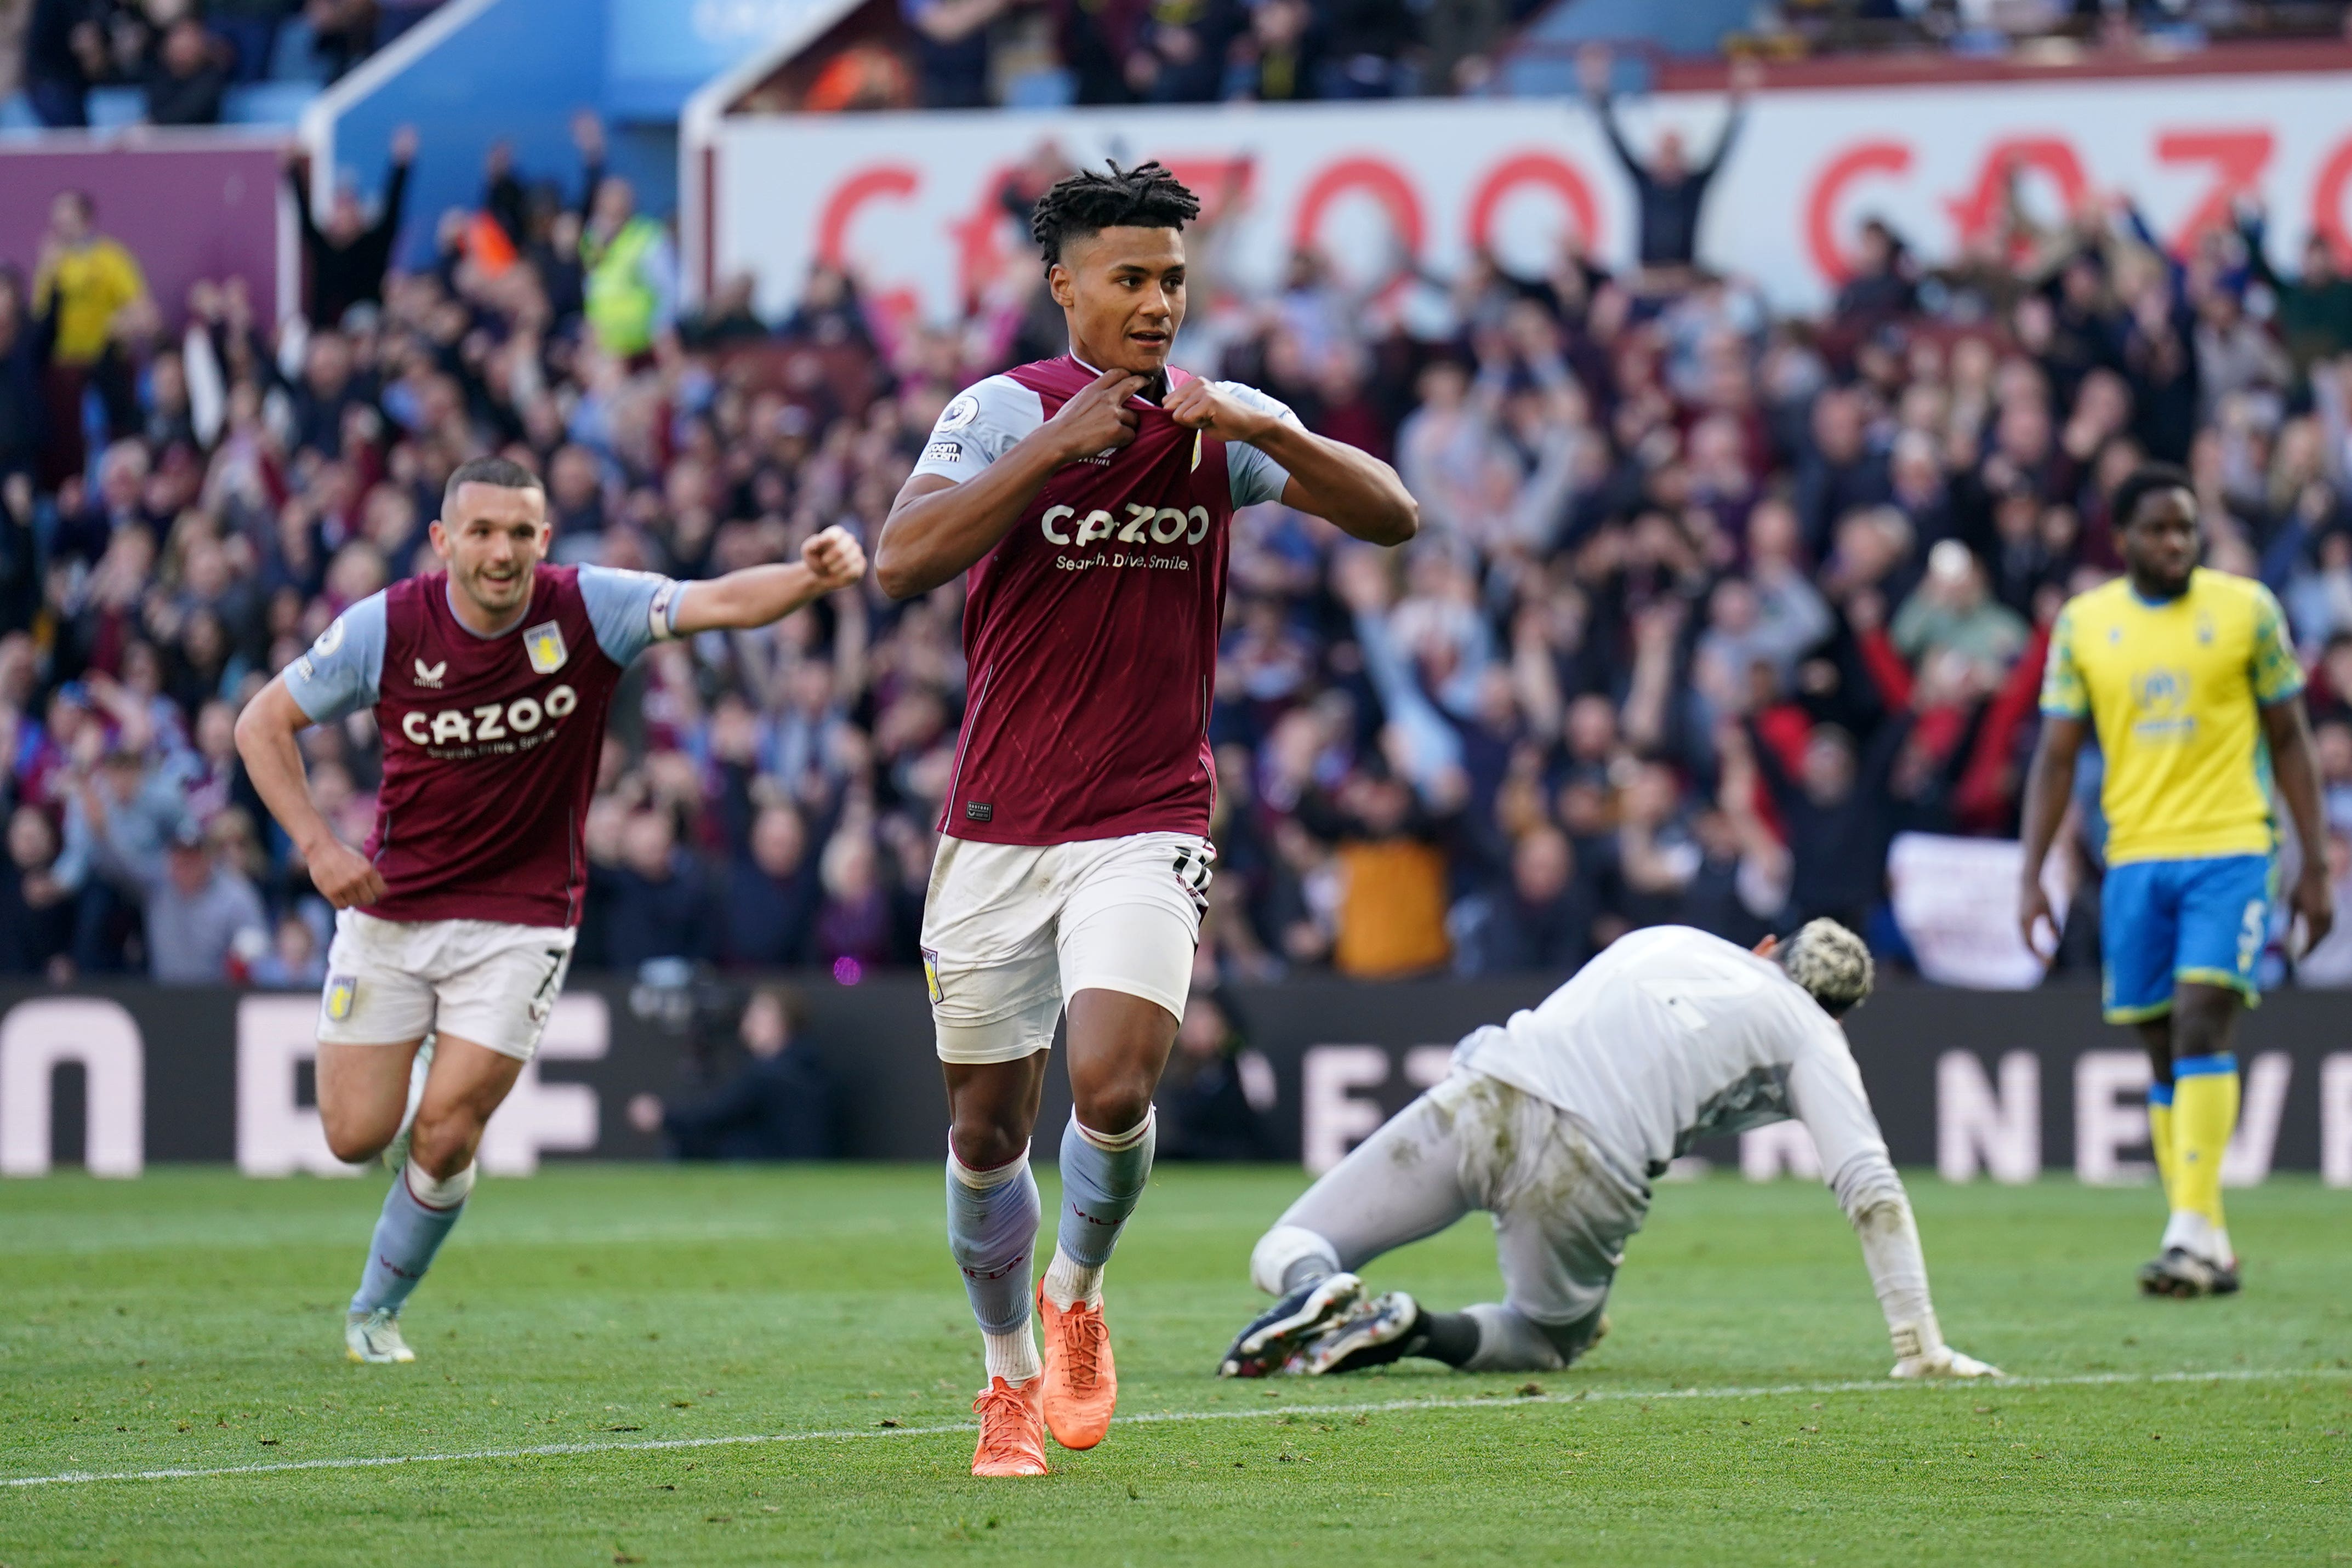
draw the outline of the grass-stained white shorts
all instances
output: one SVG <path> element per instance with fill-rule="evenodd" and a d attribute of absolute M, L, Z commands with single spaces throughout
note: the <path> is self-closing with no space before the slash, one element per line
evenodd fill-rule
<path fill-rule="evenodd" d="M 921 942 L 940 1059 L 951 1063 L 1013 1061 L 1049 1048 L 1066 998 L 1084 988 L 1109 989 L 1144 998 L 1181 1019 L 1185 1006 L 1213 856 L 1213 847 L 1197 834 L 1157 831 L 1048 846 L 1004 845 L 942 837 L 928 890 Z"/>
<path fill-rule="evenodd" d="M 349 909 L 339 912 L 321 1002 L 318 1038 L 322 1043 L 388 1044 L 410 1042 L 435 1032 L 471 1041 L 523 1061 L 532 1058 L 563 981 L 576 937 L 576 930 L 474 920 L 388 921 Z"/>

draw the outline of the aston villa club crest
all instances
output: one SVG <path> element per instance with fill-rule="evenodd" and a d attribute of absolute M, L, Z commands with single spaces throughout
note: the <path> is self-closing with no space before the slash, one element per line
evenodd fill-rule
<path fill-rule="evenodd" d="M 560 626 L 553 621 L 526 629 L 522 634 L 524 645 L 531 668 L 539 674 L 551 674 L 562 667 L 568 656 L 568 650 Z"/>
<path fill-rule="evenodd" d="M 349 976 L 332 976 L 330 980 L 325 995 L 325 1009 L 329 1019 L 339 1023 L 349 1019 L 355 1001 L 356 978 Z"/>

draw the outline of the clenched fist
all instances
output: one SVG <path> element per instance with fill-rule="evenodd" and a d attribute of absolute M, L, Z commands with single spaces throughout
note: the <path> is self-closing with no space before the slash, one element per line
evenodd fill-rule
<path fill-rule="evenodd" d="M 830 592 L 860 582 L 866 570 L 866 557 L 857 539 L 840 526 L 828 527 L 806 540 L 802 549 L 803 562 L 823 591 Z"/>

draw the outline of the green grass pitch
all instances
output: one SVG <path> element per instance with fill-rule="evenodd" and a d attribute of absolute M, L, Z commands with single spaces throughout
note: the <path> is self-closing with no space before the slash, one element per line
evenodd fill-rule
<path fill-rule="evenodd" d="M 1818 1186 L 1714 1180 L 1664 1187 L 1612 1301 L 1615 1333 L 1574 1371 L 1528 1379 L 1413 1370 L 1321 1383 L 1220 1384 L 1209 1369 L 1256 1299 L 1244 1278 L 1248 1246 L 1302 1182 L 1296 1171 L 1163 1168 L 1108 1277 L 1124 1417 L 1105 1445 L 1038 1480 L 977 1482 L 968 1475 L 977 1344 L 941 1236 L 936 1169 L 690 1170 L 569 1166 L 524 1181 L 489 1181 L 405 1317 L 417 1364 L 360 1368 L 341 1357 L 340 1318 L 382 1190 L 377 1180 L 256 1182 L 184 1169 L 114 1184 L 66 1176 L 0 1186 L 0 1479 L 185 1469 L 235 1473 L 0 1485 L 0 1564 L 1026 1563 L 1860 1563 L 2352 1562 L 2352 1196 L 2290 1178 L 2230 1198 L 2250 1284 L 2233 1301 L 2143 1301 L 2131 1282 L 2160 1218 L 2151 1189 L 1914 1186 L 1940 1315 L 1951 1340 L 2022 1379 L 2004 1386 L 1898 1386 L 1857 1247 Z M 1495 1294 L 1490 1239 L 1477 1217 L 1370 1271 L 1447 1306 Z M 252 1469 L 386 1456 L 412 1463 Z"/>

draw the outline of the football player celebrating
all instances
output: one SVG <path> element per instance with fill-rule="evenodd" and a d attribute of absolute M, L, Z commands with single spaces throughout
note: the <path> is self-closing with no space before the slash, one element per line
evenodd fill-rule
<path fill-rule="evenodd" d="M 1869 994 L 1873 965 L 1861 939 L 1831 920 L 1814 920 L 1780 951 L 1769 937 L 1753 953 L 1691 927 L 1660 926 L 1622 937 L 1538 1006 L 1468 1035 L 1456 1049 L 1453 1071 L 1322 1176 L 1255 1246 L 1252 1280 L 1282 1301 L 1242 1331 L 1220 1367 L 1225 1376 L 1345 1373 L 1418 1355 L 1472 1371 L 1554 1370 L 1570 1364 L 1607 1330 L 1603 1309 L 1626 1239 L 1642 1228 L 1653 1181 L 1697 1139 L 1796 1118 L 1810 1131 L 1830 1184 L 1857 1233 L 1894 1343 L 1895 1377 L 1998 1376 L 1998 1370 L 1950 1349 L 1937 1327 L 1912 1209 L 1887 1153 L 1839 1019 Z M 1354 1270 L 1381 1254 L 1444 1229 L 1475 1207 L 1493 1214 L 1506 1301 L 1431 1312 L 1402 1291 L 1369 1298 Z"/>
<path fill-rule="evenodd" d="M 1284 405 L 1250 388 L 1192 378 L 1167 363 L 1185 311 L 1184 225 L 1199 204 L 1167 171 L 1152 163 L 1071 175 L 1037 202 L 1032 228 L 1069 331 L 1070 353 L 984 380 L 950 402 L 878 538 L 875 566 L 885 591 L 904 599 L 970 572 L 963 631 L 970 684 L 921 936 L 951 1118 L 947 1176 L 949 1237 L 986 1345 L 975 1475 L 1045 1474 L 1043 1427 L 1070 1449 L 1100 1442 L 1115 1406 L 1116 1374 L 1102 1312 L 1101 1272 L 1145 1186 L 1155 1146 L 1151 1101 L 1183 1010 L 1210 871 L 1213 769 L 1206 740 L 1233 510 L 1277 498 L 1374 544 L 1401 544 L 1417 530 L 1417 507 L 1391 467 L 1354 449 L 1308 434 Z M 1048 1049 L 1066 1006 L 1073 1113 L 1058 1151 L 1065 1197 L 1053 1260 L 1034 1293 L 1045 1341 L 1042 1361 L 1030 1327 L 1032 1257 L 1042 1206 L 1027 1164 Z"/>
<path fill-rule="evenodd" d="M 398 1314 L 464 1208 L 484 1127 L 535 1051 L 567 969 L 585 892 L 584 829 L 613 692 L 627 664 L 652 643 L 707 630 L 763 626 L 863 576 L 866 561 L 857 541 L 837 528 L 810 538 L 799 563 L 753 567 L 689 584 L 646 573 L 544 564 L 551 534 L 542 484 L 523 466 L 495 457 L 465 463 L 450 477 L 429 538 L 446 570 L 407 579 L 352 606 L 245 708 L 236 741 L 257 791 L 304 856 L 315 886 L 339 910 L 318 1036 L 317 1099 L 329 1146 L 340 1160 L 362 1162 L 385 1150 L 402 1128 L 414 1060 L 428 1033 L 437 1038 L 403 1160 L 383 1207 L 345 1331 L 348 1355 L 365 1363 L 411 1362 Z M 373 706 L 384 756 L 375 828 L 362 851 L 341 843 L 307 793 L 299 731 Z"/>

